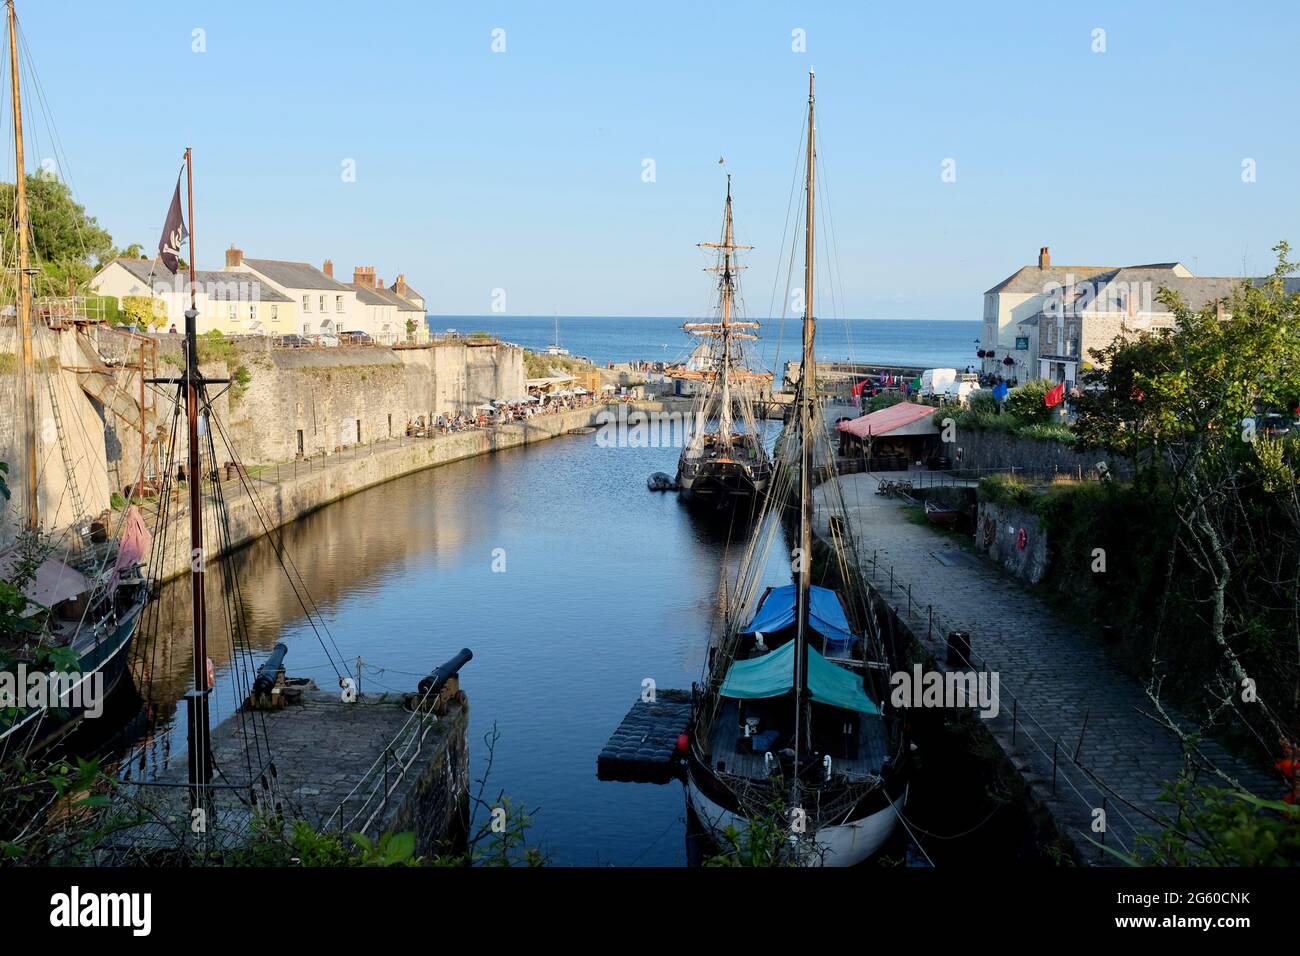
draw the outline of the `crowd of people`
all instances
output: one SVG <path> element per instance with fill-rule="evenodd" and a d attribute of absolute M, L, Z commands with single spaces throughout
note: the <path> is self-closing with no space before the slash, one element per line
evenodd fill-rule
<path fill-rule="evenodd" d="M 473 411 L 454 414 L 438 415 L 433 421 L 433 430 L 437 435 L 527 420 L 537 416 L 551 414 L 574 409 L 593 406 L 596 402 L 591 394 L 571 395 L 540 396 L 537 400 L 506 402 L 496 402 L 489 406 L 481 406 Z M 420 427 L 424 424 L 421 418 Z"/>

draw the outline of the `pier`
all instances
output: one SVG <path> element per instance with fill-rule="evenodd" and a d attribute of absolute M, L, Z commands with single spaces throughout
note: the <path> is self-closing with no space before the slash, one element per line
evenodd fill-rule
<path fill-rule="evenodd" d="M 430 857 L 465 828 L 469 790 L 468 701 L 456 675 L 467 650 L 422 681 L 416 692 L 366 694 L 322 688 L 308 678 L 285 678 L 282 668 L 264 687 L 260 677 L 245 707 L 219 724 L 210 735 L 214 778 L 204 815 L 197 824 L 191 807 L 185 757 L 148 783 L 124 783 L 123 795 L 135 808 L 145 808 L 155 822 L 118 832 L 100 855 L 102 865 L 128 864 L 193 852 L 219 853 L 236 851 L 248 843 L 262 817 L 306 822 L 317 832 L 358 833 L 373 841 L 388 833 L 413 832 L 416 855 Z"/>
<path fill-rule="evenodd" d="M 854 383 L 865 377 L 874 377 L 884 374 L 898 376 L 909 381 L 919 376 L 926 370 L 925 366 L 896 365 L 892 364 L 826 361 L 817 361 L 816 366 L 816 375 L 818 382 L 834 390 L 834 386 Z M 793 391 L 799 381 L 801 361 L 789 360 L 784 364 L 783 379 L 787 388 Z"/>
<path fill-rule="evenodd" d="M 660 690 L 652 698 L 637 700 L 612 735 L 597 759 L 597 771 L 599 779 L 615 781 L 664 783 L 679 776 L 681 768 L 678 737 L 686 732 L 692 712 L 692 699 L 689 691 L 675 690 Z"/>

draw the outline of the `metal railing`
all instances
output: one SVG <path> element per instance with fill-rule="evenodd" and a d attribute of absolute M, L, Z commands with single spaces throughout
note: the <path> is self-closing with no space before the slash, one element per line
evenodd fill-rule
<path fill-rule="evenodd" d="M 1095 811 L 1101 808 L 1107 827 L 1098 834 L 1098 841 L 1106 845 L 1108 832 L 1124 852 L 1132 853 L 1141 830 L 1119 808 L 1124 806 L 1157 826 L 1164 826 L 1165 822 L 1117 791 L 1086 766 L 1082 758 L 1090 713 L 1086 708 L 1074 744 L 1063 739 L 1066 733 L 1073 739 L 1075 728 L 1054 736 L 1006 684 L 1004 670 L 993 667 L 987 658 L 971 649 L 968 655 L 961 650 L 961 645 L 948 640 L 947 649 L 959 658 L 959 666 L 969 670 L 999 674 L 998 699 L 999 711 L 1007 698 L 1012 704 L 1010 721 L 1011 755 L 1023 737 L 1051 768 L 1050 792 L 1054 798 L 1065 788 L 1074 795 L 1086 810 L 1086 823 L 1078 828 L 1083 833 L 1090 833 Z M 858 574 L 867 580 L 872 591 L 893 613 L 894 617 L 918 642 L 924 632 L 927 650 L 934 650 L 936 634 L 945 635 L 958 632 L 970 635 L 971 631 L 951 621 L 946 623 L 931 603 L 922 603 L 914 593 L 911 582 L 904 584 L 892 563 L 886 568 L 879 565 L 879 550 L 873 548 L 869 564 L 861 554 L 855 562 Z M 1127 841 L 1111 826 L 1112 815 L 1127 829 Z M 1099 800 L 1087 797 L 1081 788 L 1091 784 Z M 1004 711 L 990 723 L 1007 722 Z"/>

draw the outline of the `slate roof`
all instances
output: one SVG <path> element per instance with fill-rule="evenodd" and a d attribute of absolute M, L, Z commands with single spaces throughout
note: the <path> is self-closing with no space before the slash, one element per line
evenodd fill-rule
<path fill-rule="evenodd" d="M 410 295 L 421 299 L 425 298 L 407 282 L 406 287 Z M 397 284 L 395 281 L 388 289 L 388 291 L 397 292 Z"/>
<path fill-rule="evenodd" d="M 362 284 L 356 283 L 349 283 L 348 287 L 356 291 L 358 302 L 367 305 L 376 306 L 393 304 L 376 291 Z"/>
<path fill-rule="evenodd" d="M 293 301 L 266 282 L 251 274 L 225 271 L 196 270 L 195 280 L 200 289 L 208 293 L 211 299 L 225 301 L 289 302 Z M 132 275 L 156 289 L 160 285 L 172 288 L 184 288 L 188 277 L 188 272 L 178 276 L 173 275 L 157 260 L 117 258 L 113 261 L 129 271 Z"/>
<path fill-rule="evenodd" d="M 350 287 L 327 276 L 322 271 L 306 262 L 301 262 L 265 259 L 255 259 L 244 257 L 241 262 L 283 288 L 340 291 L 350 291 Z"/>
<path fill-rule="evenodd" d="M 1022 268 L 990 289 L 984 294 L 1007 293 L 1023 293 L 1032 294 L 1043 293 L 1047 285 L 1054 283 L 1062 286 L 1069 282 L 1091 279 L 1098 275 L 1117 269 L 1113 266 L 1052 266 L 1043 270 L 1032 264 Z"/>
<path fill-rule="evenodd" d="M 376 293 L 385 298 L 388 303 L 395 306 L 398 311 L 424 313 L 422 308 L 399 295 L 390 289 L 380 288 L 376 290 Z"/>

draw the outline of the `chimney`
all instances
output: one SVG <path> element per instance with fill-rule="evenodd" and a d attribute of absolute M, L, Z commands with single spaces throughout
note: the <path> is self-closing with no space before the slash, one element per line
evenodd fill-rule
<path fill-rule="evenodd" d="M 405 296 L 408 288 L 406 283 L 404 274 L 398 274 L 394 285 L 394 289 L 400 296 Z"/>
<path fill-rule="evenodd" d="M 323 264 L 322 270 L 327 277 L 332 278 L 334 277 L 333 266 L 332 260 L 326 259 Z"/>
<path fill-rule="evenodd" d="M 238 249 L 232 244 L 226 252 L 226 266 L 228 269 L 237 267 L 241 265 L 243 256 L 242 250 Z"/>
<path fill-rule="evenodd" d="M 355 266 L 354 270 L 353 283 L 361 287 L 371 289 L 375 289 L 375 281 L 374 268 L 371 266 Z"/>
<path fill-rule="evenodd" d="M 1038 266 L 1041 271 L 1050 268 L 1050 256 L 1049 247 L 1045 246 L 1040 248 L 1038 259 Z"/>
<path fill-rule="evenodd" d="M 375 275 L 372 280 L 372 288 L 376 288 L 380 289 L 385 288 L 381 277 Z"/>

